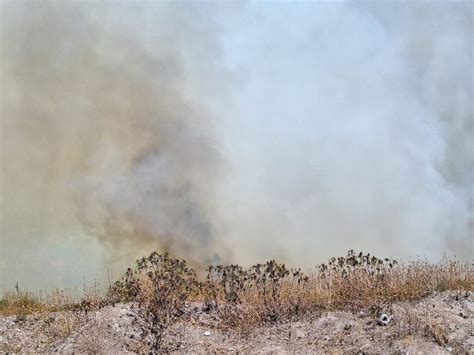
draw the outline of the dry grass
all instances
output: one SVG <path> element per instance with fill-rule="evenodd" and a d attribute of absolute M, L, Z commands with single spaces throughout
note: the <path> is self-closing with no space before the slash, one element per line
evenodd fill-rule
<path fill-rule="evenodd" d="M 269 322 L 275 322 L 283 319 L 287 320 L 307 312 L 321 310 L 358 310 L 365 309 L 378 314 L 390 304 L 397 301 L 413 301 L 427 296 L 436 291 L 455 290 L 464 290 L 473 291 L 474 281 L 471 264 L 445 259 L 436 264 L 420 261 L 401 263 L 388 259 L 384 260 L 365 254 L 349 251 L 346 257 L 333 258 L 326 264 L 321 265 L 306 277 L 300 270 L 289 270 L 283 265 L 272 261 L 254 266 L 246 270 L 236 265 L 211 267 L 208 273 L 207 282 L 201 285 L 209 309 L 215 309 L 221 319 L 222 326 L 243 329 Z M 431 333 L 438 333 L 433 328 Z"/>
<path fill-rule="evenodd" d="M 31 313 L 42 312 L 47 309 L 47 305 L 38 298 L 37 296 L 30 292 L 26 291 L 17 291 L 11 292 L 11 291 L 5 293 L 0 300 L 0 314 L 7 316 L 16 315 L 21 317 Z"/>
<path fill-rule="evenodd" d="M 87 312 L 91 310 L 97 309 L 108 303 L 104 294 L 99 285 L 95 283 L 92 287 L 84 288 L 82 295 L 80 298 L 74 290 L 63 290 L 57 289 L 48 293 L 39 292 L 35 293 L 17 288 L 15 291 L 8 291 L 4 293 L 0 299 L 0 315 L 7 316 L 15 315 L 21 318 L 31 314 L 56 312 L 63 311 L 82 311 Z"/>
<path fill-rule="evenodd" d="M 30 314 L 61 311 L 73 308 L 77 301 L 72 292 L 57 289 L 47 294 L 41 292 L 35 293 L 25 290 L 21 290 L 17 288 L 15 291 L 8 291 L 3 294 L 0 300 L 0 315 L 8 316 L 15 315 L 21 318 L 25 317 Z M 83 298 L 86 299 L 86 294 Z"/>
<path fill-rule="evenodd" d="M 288 320 L 305 313 L 322 310 L 357 310 L 364 309 L 377 313 L 389 304 L 398 301 L 413 301 L 424 297 L 436 291 L 455 290 L 473 291 L 474 287 L 472 264 L 451 260 L 446 258 L 435 264 L 422 261 L 399 263 L 394 260 L 377 258 L 370 255 L 349 251 L 345 257 L 333 258 L 326 264 L 321 265 L 307 274 L 298 269 L 289 269 L 283 264 L 272 261 L 245 269 L 238 265 L 222 266 L 211 266 L 208 270 L 206 279 L 201 281 L 196 279 L 194 270 L 188 267 L 185 262 L 172 259 L 168 256 L 154 253 L 147 258 L 138 260 L 137 269 L 131 269 L 104 294 L 97 285 L 87 290 L 80 300 L 63 291 L 55 291 L 47 296 L 37 295 L 24 291 L 6 292 L 0 300 L 0 314 L 24 317 L 29 314 L 66 310 L 86 313 L 104 305 L 119 302 L 137 301 L 143 303 L 141 309 L 146 311 L 147 317 L 157 322 L 152 328 L 160 329 L 162 321 L 182 317 L 184 302 L 202 300 L 206 310 L 215 314 L 221 327 L 243 331 L 249 330 L 254 326 Z M 426 331 L 433 335 L 437 341 L 442 342 L 442 332 L 434 325 Z M 153 312 L 165 309 L 165 313 Z"/>
<path fill-rule="evenodd" d="M 382 260 L 369 255 L 357 254 L 350 251 L 345 258 L 332 259 L 327 265 L 321 265 L 315 275 L 315 280 L 313 284 L 314 294 L 321 293 L 325 296 L 318 301 L 326 308 L 345 309 L 357 309 L 370 307 L 382 303 L 420 299 L 436 291 L 455 290 L 472 290 L 474 286 L 474 281 L 471 264 L 451 260 L 446 258 L 436 264 L 430 264 L 425 261 L 417 261 L 406 263 L 399 263 L 394 260 L 386 259 Z"/>
<path fill-rule="evenodd" d="M 0 301 L 0 315 L 5 316 L 13 316 L 14 322 L 21 327 L 25 326 L 30 330 L 30 335 L 36 344 L 38 349 L 43 349 L 49 346 L 54 349 L 55 345 L 64 341 L 90 320 L 88 315 L 88 311 L 97 309 L 105 305 L 104 296 L 97 284 L 92 287 L 84 288 L 82 297 L 78 297 L 76 292 L 72 290 L 60 290 L 58 289 L 46 294 L 42 292 L 34 293 L 22 290 L 17 287 L 16 290 L 4 293 Z M 24 349 L 12 345 L 8 342 L 1 342 L 0 351 L 9 353 L 24 352 Z M 85 339 L 81 344 L 86 345 Z"/>
<path fill-rule="evenodd" d="M 276 322 L 307 311 L 309 307 L 306 298 L 309 279 L 299 270 L 288 270 L 285 265 L 272 260 L 264 264 L 257 264 L 246 270 L 237 265 L 209 267 L 206 282 L 200 285 L 207 309 L 213 310 L 218 314 L 223 326 L 244 332 L 254 326 L 268 322 Z"/>
<path fill-rule="evenodd" d="M 76 340 L 74 349 L 79 353 L 94 354 L 101 354 L 116 353 L 115 346 L 120 340 L 108 327 L 107 320 L 94 317 L 81 328 L 81 330 Z"/>

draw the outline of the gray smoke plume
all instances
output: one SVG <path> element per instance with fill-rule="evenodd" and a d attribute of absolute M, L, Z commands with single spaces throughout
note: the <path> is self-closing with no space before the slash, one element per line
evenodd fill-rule
<path fill-rule="evenodd" d="M 2 288 L 18 281 L 40 286 L 46 279 L 65 284 L 96 273 L 104 259 L 107 265 L 123 264 L 154 249 L 165 250 L 196 263 L 225 262 L 247 263 L 274 257 L 291 263 L 309 266 L 350 249 L 365 250 L 389 257 L 440 256 L 445 252 L 468 258 L 472 250 L 474 179 L 472 69 L 473 6 L 471 2 L 433 3 L 246 3 L 238 4 L 159 2 L 1 2 L 1 185 Z"/>
<path fill-rule="evenodd" d="M 13 248 L 28 255 L 37 245 L 54 242 L 56 238 L 66 238 L 73 233 L 97 237 L 106 250 L 109 258 L 120 259 L 121 254 L 137 256 L 152 249 L 168 250 L 193 261 L 210 261 L 215 254 L 215 240 L 209 215 L 212 211 L 215 180 L 218 176 L 218 150 L 213 131 L 212 114 L 197 95 L 208 96 L 224 89 L 223 73 L 217 63 L 220 53 L 216 44 L 217 26 L 205 16 L 205 7 L 196 8 L 177 4 L 119 4 L 46 2 L 2 3 L 2 236 L 6 261 Z"/>

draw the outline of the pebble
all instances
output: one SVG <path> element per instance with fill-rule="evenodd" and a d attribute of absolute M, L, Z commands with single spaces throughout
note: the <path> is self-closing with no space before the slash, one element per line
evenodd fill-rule
<path fill-rule="evenodd" d="M 204 334 L 204 336 L 210 336 L 210 332 L 209 331 L 205 331 Z"/>

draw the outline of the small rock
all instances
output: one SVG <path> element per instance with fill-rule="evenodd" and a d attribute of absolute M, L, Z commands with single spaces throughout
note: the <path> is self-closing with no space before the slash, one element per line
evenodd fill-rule
<path fill-rule="evenodd" d="M 378 324 L 384 326 L 389 324 L 392 319 L 392 317 L 386 314 L 382 314 L 379 319 L 378 322 Z"/>
<path fill-rule="evenodd" d="M 205 331 L 204 334 L 204 336 L 210 336 L 210 332 L 209 331 Z"/>

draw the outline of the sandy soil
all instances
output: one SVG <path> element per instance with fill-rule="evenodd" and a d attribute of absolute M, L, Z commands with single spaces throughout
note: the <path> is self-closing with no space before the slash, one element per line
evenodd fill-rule
<path fill-rule="evenodd" d="M 313 313 L 292 321 L 257 328 L 246 334 L 219 329 L 214 315 L 203 310 L 201 305 L 196 303 L 188 306 L 187 319 L 173 326 L 166 335 L 165 346 L 169 352 L 207 353 L 211 352 L 222 353 L 234 352 L 245 353 L 424 353 L 430 354 L 447 353 L 474 353 L 474 333 L 473 320 L 474 312 L 473 293 L 453 292 L 439 293 L 413 303 L 397 303 L 380 310 L 393 318 L 387 325 L 381 325 L 377 316 L 367 311 L 353 312 L 331 312 Z M 90 314 L 65 312 L 50 314 L 31 315 L 24 319 L 17 317 L 0 317 L 0 352 L 95 352 L 108 353 L 147 352 L 146 339 L 142 339 L 129 303 L 113 306 L 108 306 Z"/>

